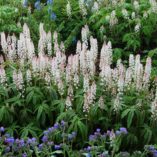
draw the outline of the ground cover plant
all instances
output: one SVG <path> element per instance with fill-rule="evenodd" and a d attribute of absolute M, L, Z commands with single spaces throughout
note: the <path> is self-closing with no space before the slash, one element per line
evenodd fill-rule
<path fill-rule="evenodd" d="M 73 157 L 82 156 L 102 157 L 105 156 L 114 157 L 129 156 L 134 157 L 157 156 L 156 144 L 157 142 L 157 130 L 156 126 L 157 122 L 157 97 L 156 42 L 156 14 L 157 2 L 154 0 L 147 1 L 143 0 L 139 1 L 80 1 L 31 1 L 24 1 L 0 1 L 0 19 L 1 23 L 0 28 L 0 123 L 1 127 L 0 152 L 2 156 L 65 156 Z"/>

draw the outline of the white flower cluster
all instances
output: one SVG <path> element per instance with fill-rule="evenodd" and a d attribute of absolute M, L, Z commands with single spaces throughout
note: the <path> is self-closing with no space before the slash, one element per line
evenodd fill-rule
<path fill-rule="evenodd" d="M 118 23 L 118 18 L 116 16 L 116 11 L 114 9 L 111 13 L 109 21 L 110 26 L 112 27 Z"/>
<path fill-rule="evenodd" d="M 98 2 L 94 2 L 94 4 L 92 8 L 92 12 L 98 12 L 99 8 L 99 6 Z"/>
<path fill-rule="evenodd" d="M 157 13 L 157 4 L 156 0 L 149 0 L 151 7 L 151 11 L 155 13 L 156 11 Z"/>
<path fill-rule="evenodd" d="M 71 9 L 71 5 L 69 1 L 68 2 L 66 8 L 67 14 L 70 19 L 72 14 Z"/>
<path fill-rule="evenodd" d="M 153 121 L 157 121 L 157 92 L 156 90 L 155 98 L 151 105 L 151 115 L 152 113 L 151 117 Z"/>
<path fill-rule="evenodd" d="M 112 45 L 110 41 L 105 41 L 101 49 L 100 56 L 98 56 L 98 44 L 96 39 L 89 35 L 89 29 L 87 25 L 82 29 L 82 41 L 78 41 L 76 50 L 76 54 L 66 57 L 63 41 L 60 45 L 58 42 L 58 36 L 56 31 L 53 35 L 54 47 L 54 55 L 53 58 L 50 52 L 52 47 L 47 45 L 51 43 L 51 32 L 47 33 L 44 31 L 43 24 L 40 25 L 40 37 L 38 49 L 38 55 L 35 54 L 34 46 L 31 40 L 30 36 L 30 32 L 26 24 L 23 26 L 23 31 L 20 35 L 19 39 L 14 36 L 10 36 L 6 37 L 4 33 L 1 33 L 1 42 L 4 55 L 2 58 L 0 55 L 0 83 L 7 86 L 7 78 L 6 74 L 7 69 L 3 65 L 4 61 L 4 57 L 6 61 L 16 61 L 17 65 L 19 65 L 17 69 L 13 71 L 12 80 L 18 91 L 24 92 L 25 86 L 31 86 L 34 78 L 37 78 L 43 80 L 48 89 L 51 85 L 57 87 L 58 92 L 61 96 L 66 95 L 66 99 L 65 104 L 66 109 L 73 109 L 74 92 L 79 86 L 83 86 L 84 98 L 83 111 L 87 113 L 90 111 L 90 107 L 95 104 L 96 97 L 97 91 L 97 86 L 100 85 L 102 92 L 109 92 L 113 98 L 113 108 L 116 113 L 122 108 L 123 100 L 123 96 L 127 90 L 134 89 L 138 92 L 144 91 L 148 91 L 150 86 L 151 68 L 151 58 L 147 57 L 145 68 L 140 60 L 140 56 L 138 55 L 135 56 L 131 54 L 129 58 L 129 65 L 127 69 L 120 59 L 117 62 L 116 66 L 113 66 L 112 60 L 113 56 Z M 102 94 L 99 99 L 99 107 L 104 109 L 104 97 Z M 27 70 L 25 72 L 24 70 L 26 66 Z M 97 76 L 97 79 L 94 77 Z"/>
<path fill-rule="evenodd" d="M 122 14 L 125 20 L 126 18 L 128 20 L 129 19 L 129 15 L 127 10 L 126 9 L 122 9 Z"/>
<path fill-rule="evenodd" d="M 79 0 L 79 5 L 82 16 L 85 17 L 87 14 L 87 10 L 86 9 L 84 0 Z"/>

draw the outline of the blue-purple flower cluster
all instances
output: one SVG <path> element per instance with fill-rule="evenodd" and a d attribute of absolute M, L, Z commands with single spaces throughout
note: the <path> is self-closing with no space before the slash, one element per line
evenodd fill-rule
<path fill-rule="evenodd" d="M 50 152 L 54 152 L 53 151 L 62 149 L 63 145 L 66 144 L 68 145 L 70 143 L 76 138 L 76 132 L 72 132 L 71 134 L 65 132 L 65 131 L 67 127 L 67 123 L 63 121 L 60 122 L 62 123 L 55 123 L 54 126 L 53 126 L 49 128 L 45 131 L 43 133 L 43 137 L 42 135 L 41 140 L 39 140 L 34 137 L 25 139 L 21 138 L 22 139 L 11 137 L 9 134 L 5 133 L 5 129 L 2 127 L 0 127 L 0 135 L 1 133 L 0 140 L 0 144 L 3 145 L 4 151 L 3 149 L 3 154 L 7 155 L 20 155 L 19 152 L 23 153 L 21 155 L 22 157 L 26 157 L 32 155 L 36 150 L 39 154 L 46 150 Z M 62 138 L 58 141 L 57 139 L 56 141 L 56 135 L 60 135 L 58 136 Z"/>
<path fill-rule="evenodd" d="M 47 4 L 48 8 L 48 13 L 50 17 L 51 20 L 54 21 L 56 20 L 57 16 L 55 13 L 55 12 L 52 11 L 52 7 L 54 2 L 53 0 L 46 0 L 48 1 L 44 4 Z M 41 0 L 36 0 L 34 4 L 34 8 L 39 11 L 42 9 Z M 28 0 L 23 0 L 23 7 L 26 8 L 28 7 Z"/>
<path fill-rule="evenodd" d="M 115 132 L 112 130 L 113 131 L 108 130 L 107 132 L 103 133 L 101 133 L 101 130 L 99 128 L 95 130 L 97 131 L 93 132 L 95 133 L 89 136 L 89 141 L 95 141 L 99 139 L 106 139 L 106 137 L 108 137 L 112 138 L 123 134 L 127 134 L 128 133 L 126 128 L 123 127 L 121 128 Z"/>
<path fill-rule="evenodd" d="M 101 129 L 98 128 L 94 133 L 89 136 L 89 144 L 84 150 L 87 154 L 90 157 L 93 151 L 94 152 L 100 152 L 97 155 L 101 157 L 106 157 L 108 156 L 108 152 L 106 148 L 106 144 L 108 148 L 109 147 L 115 142 L 116 144 L 116 139 L 123 137 L 120 135 L 124 135 L 128 134 L 128 132 L 126 128 L 123 127 L 116 131 L 110 130 L 109 130 L 106 132 L 102 132 Z"/>
<path fill-rule="evenodd" d="M 146 146 L 146 150 L 154 157 L 157 157 L 157 148 L 156 148 L 152 145 L 148 145 L 150 146 Z"/>
<path fill-rule="evenodd" d="M 72 146 L 74 141 L 76 140 L 77 134 L 76 132 L 72 132 L 70 133 L 67 131 L 68 127 L 68 123 L 62 121 L 59 123 L 55 123 L 54 125 L 43 132 L 43 136 L 39 139 L 36 139 L 35 137 L 23 139 L 24 138 L 15 138 L 6 133 L 4 127 L 0 127 L 0 147 L 3 148 L 2 153 L 5 156 L 23 156 L 21 157 L 35 156 L 38 154 L 40 156 L 44 155 L 41 153 L 49 153 L 56 152 L 56 150 L 63 153 L 63 152 L 71 150 L 72 152 Z M 120 135 L 124 135 L 128 133 L 126 128 L 121 128 L 117 131 L 109 130 L 108 131 L 104 133 L 98 127 L 94 133 L 89 136 L 88 146 L 79 152 L 85 153 L 88 157 L 92 156 L 92 152 L 98 152 L 98 157 L 106 157 L 110 154 L 107 150 L 116 138 L 121 137 Z M 152 148 L 151 150 L 155 155 L 155 149 Z M 107 149 L 106 147 L 107 144 Z"/>

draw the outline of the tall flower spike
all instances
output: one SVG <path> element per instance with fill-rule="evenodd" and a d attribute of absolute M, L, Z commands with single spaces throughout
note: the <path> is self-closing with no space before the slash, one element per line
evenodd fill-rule
<path fill-rule="evenodd" d="M 156 93 L 155 98 L 151 105 L 151 111 L 152 115 L 151 116 L 152 120 L 157 121 L 157 90 Z"/>
<path fill-rule="evenodd" d="M 25 38 L 29 38 L 30 40 L 30 32 L 29 28 L 26 23 L 23 25 L 23 33 Z"/>
<path fill-rule="evenodd" d="M 131 68 L 130 67 L 126 70 L 125 81 L 125 87 L 127 87 L 127 88 L 131 85 L 132 81 L 132 77 L 133 73 Z"/>
<path fill-rule="evenodd" d="M 128 21 L 129 17 L 128 12 L 126 9 L 122 9 L 122 14 L 125 20 L 126 18 Z"/>
<path fill-rule="evenodd" d="M 151 70 L 151 59 L 149 56 L 146 61 L 145 69 L 143 79 L 143 87 L 148 89 L 148 85 L 150 80 Z"/>
<path fill-rule="evenodd" d="M 132 12 L 131 17 L 133 19 L 137 18 L 136 17 L 136 16 L 135 12 Z"/>
<path fill-rule="evenodd" d="M 44 76 L 45 80 L 46 84 L 47 84 L 48 88 L 50 88 L 51 78 L 49 73 L 47 71 L 45 74 L 45 78 Z"/>
<path fill-rule="evenodd" d="M 4 53 L 7 53 L 7 44 L 6 37 L 4 32 L 3 31 L 0 35 L 1 35 L 1 45 Z"/>
<path fill-rule="evenodd" d="M 70 84 L 68 88 L 68 94 L 67 95 L 72 99 L 73 99 L 74 93 L 72 85 Z"/>
<path fill-rule="evenodd" d="M 84 100 L 83 111 L 84 112 L 88 113 L 90 109 L 90 105 L 87 98 L 87 94 L 85 92 L 84 96 Z"/>
<path fill-rule="evenodd" d="M 133 3 L 135 10 L 135 11 L 139 11 L 140 8 L 139 3 L 139 2 L 135 0 Z"/>
<path fill-rule="evenodd" d="M 94 4 L 92 8 L 92 12 L 98 12 L 99 8 L 99 6 L 98 2 L 94 2 Z"/>
<path fill-rule="evenodd" d="M 101 69 L 103 65 L 109 65 L 109 67 L 112 63 L 112 46 L 110 40 L 106 45 L 106 43 L 105 41 L 102 47 L 100 57 L 100 61 L 99 65 L 100 69 Z"/>
<path fill-rule="evenodd" d="M 21 71 L 19 70 L 17 71 L 13 71 L 13 81 L 16 86 L 17 90 L 20 90 L 22 92 L 24 91 L 24 87 L 23 89 L 24 85 L 23 82 L 24 84 L 23 80 L 23 76 Z"/>
<path fill-rule="evenodd" d="M 89 75 L 87 74 L 86 73 L 84 77 L 83 86 L 84 92 L 86 92 L 89 88 Z"/>
<path fill-rule="evenodd" d="M 62 80 L 60 80 L 62 79 L 58 80 L 58 85 L 57 83 L 58 87 L 58 90 L 61 96 L 62 95 L 64 94 L 64 85 Z"/>
<path fill-rule="evenodd" d="M 124 77 L 122 73 L 119 77 L 118 84 L 118 92 L 122 94 L 124 89 Z"/>
<path fill-rule="evenodd" d="M 3 56 L 1 54 L 0 56 L 0 64 L 1 66 L 4 62 Z"/>
<path fill-rule="evenodd" d="M 47 35 L 44 29 L 44 24 L 42 23 L 40 23 L 39 29 L 40 37 L 38 45 L 38 50 L 39 54 L 44 54 L 46 46 L 46 42 L 47 40 L 46 39 Z"/>
<path fill-rule="evenodd" d="M 72 14 L 71 11 L 71 5 L 69 1 L 68 2 L 66 8 L 67 14 L 70 19 Z"/>
<path fill-rule="evenodd" d="M 111 76 L 112 72 L 110 66 L 103 66 L 101 73 L 100 71 L 101 84 L 107 86 L 105 87 L 109 87 L 109 89 L 112 85 L 112 76 L 111 78 L 112 74 Z"/>
<path fill-rule="evenodd" d="M 87 14 L 87 10 L 86 9 L 84 0 L 79 0 L 79 7 L 82 15 L 84 18 Z"/>
<path fill-rule="evenodd" d="M 77 54 L 73 56 L 72 61 L 72 70 L 73 76 L 75 73 L 79 73 L 79 54 L 78 56 Z"/>
<path fill-rule="evenodd" d="M 83 42 L 83 47 L 81 52 L 79 56 L 80 64 L 80 69 L 83 75 L 84 74 L 85 74 L 87 70 L 87 66 L 86 59 L 87 48 L 85 44 Z"/>
<path fill-rule="evenodd" d="M 121 97 L 119 93 L 118 93 L 113 103 L 113 110 L 117 113 L 121 110 L 122 104 Z"/>
<path fill-rule="evenodd" d="M 6 85 L 7 78 L 6 75 L 5 70 L 3 66 L 0 66 L 0 84 Z"/>
<path fill-rule="evenodd" d="M 157 4 L 156 0 L 149 0 L 149 2 L 151 6 L 151 10 L 152 12 L 156 12 L 157 10 Z"/>
<path fill-rule="evenodd" d="M 73 78 L 74 83 L 74 85 L 77 89 L 78 88 L 79 82 L 79 76 L 76 72 L 74 75 L 74 80 Z"/>
<path fill-rule="evenodd" d="M 26 80 L 28 84 L 31 84 L 32 76 L 30 69 L 27 69 L 26 74 Z"/>
<path fill-rule="evenodd" d="M 66 104 L 66 109 L 72 109 L 72 104 L 70 96 L 67 96 L 65 104 Z"/>
<path fill-rule="evenodd" d="M 52 42 L 51 44 L 52 38 L 50 30 L 47 35 L 47 47 L 48 55 L 51 56 L 52 54 Z"/>
<path fill-rule="evenodd" d="M 99 98 L 98 105 L 101 109 L 104 109 L 104 100 L 102 96 Z"/>
<path fill-rule="evenodd" d="M 118 23 L 118 19 L 117 19 L 115 10 L 114 9 L 111 13 L 109 23 L 111 27 L 112 27 Z"/>
<path fill-rule="evenodd" d="M 143 65 L 141 64 L 140 63 L 138 69 L 137 67 L 136 76 L 136 90 L 139 91 L 142 89 L 142 85 L 143 81 L 142 83 L 143 75 Z"/>
<path fill-rule="evenodd" d="M 141 63 L 140 60 L 140 55 L 136 55 L 135 60 L 135 66 L 134 73 L 134 77 L 135 83 L 137 78 L 138 69 Z"/>
<path fill-rule="evenodd" d="M 133 72 L 135 66 L 135 62 L 134 55 L 132 54 L 130 54 L 129 59 L 129 66 Z"/>
<path fill-rule="evenodd" d="M 82 29 L 81 34 L 82 38 L 82 42 L 88 47 L 88 41 L 89 33 L 89 29 L 87 25 L 85 25 Z"/>
<path fill-rule="evenodd" d="M 76 54 L 80 54 L 81 52 L 82 46 L 80 41 L 77 42 Z"/>

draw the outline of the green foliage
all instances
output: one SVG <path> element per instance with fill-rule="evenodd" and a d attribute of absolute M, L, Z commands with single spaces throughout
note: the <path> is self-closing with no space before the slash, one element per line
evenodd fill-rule
<path fill-rule="evenodd" d="M 142 149 L 145 144 L 157 143 L 157 139 L 156 135 L 157 131 L 155 118 L 151 123 L 151 112 L 150 110 L 152 101 L 148 96 L 148 91 L 143 91 L 139 94 L 134 88 L 126 89 L 123 94 L 123 102 L 119 111 L 115 112 L 113 109 L 114 98 L 110 90 L 109 92 L 100 85 L 99 78 L 95 77 L 97 88 L 96 95 L 94 103 L 91 106 L 88 114 L 83 112 L 84 94 L 82 82 L 80 82 L 80 86 L 74 90 L 73 108 L 71 110 L 67 110 L 65 106 L 67 96 L 66 91 L 63 95 L 59 94 L 58 90 L 53 81 L 49 85 L 45 84 L 44 80 L 37 77 L 33 77 L 31 85 L 26 85 L 21 94 L 12 82 L 12 73 L 14 69 L 18 69 L 18 63 L 5 62 L 4 65 L 7 75 L 7 81 L 10 86 L 6 88 L 0 83 L 0 123 L 7 127 L 7 132 L 12 135 L 16 135 L 25 138 L 28 136 L 34 136 L 36 137 L 41 134 L 41 130 L 46 128 L 56 121 L 66 120 L 69 124 L 68 132 L 75 131 L 78 133 L 78 140 L 80 143 L 78 147 L 83 144 L 83 141 L 87 139 L 87 135 L 97 128 L 99 127 L 105 130 L 109 128 L 115 129 L 123 126 L 127 127 L 130 132 L 126 139 L 125 144 L 121 141 L 121 138 L 117 139 L 113 145 L 113 156 L 120 157 L 123 155 L 119 154 L 115 154 L 123 149 L 122 146 L 131 152 L 135 148 Z M 150 11 L 151 7 L 147 0 L 139 0 L 139 10 L 135 10 L 133 3 L 129 1 L 125 1 L 124 3 L 115 6 L 111 5 L 109 1 L 104 1 L 100 6 L 97 12 L 92 12 L 91 6 L 87 7 L 87 16 L 83 17 L 80 12 L 79 3 L 75 0 L 69 0 L 72 10 L 72 14 L 70 18 L 67 16 L 66 7 L 67 1 L 63 0 L 54 0 L 53 5 L 47 5 L 45 0 L 41 1 L 41 11 L 34 7 L 35 0 L 28 0 L 28 7 L 23 7 L 20 0 L 11 1 L 7 0 L 0 0 L 0 32 L 5 32 L 6 35 L 14 33 L 18 35 L 21 31 L 20 23 L 22 24 L 27 23 L 30 28 L 31 37 L 35 44 L 35 52 L 37 49 L 39 36 L 39 32 L 38 28 L 40 23 L 44 23 L 45 32 L 51 31 L 52 33 L 57 30 L 59 38 L 59 42 L 64 41 L 67 56 L 73 53 L 76 46 L 76 41 L 81 39 L 81 27 L 87 24 L 90 28 L 90 35 L 98 39 L 98 49 L 100 49 L 100 45 L 105 41 L 111 41 L 113 45 L 113 67 L 118 59 L 127 59 L 130 53 L 131 52 L 138 53 L 142 53 L 143 62 L 145 62 L 145 55 L 152 58 L 157 58 L 157 49 L 156 47 L 157 41 L 156 37 L 157 33 L 157 13 Z M 157 74 L 157 60 L 155 59 L 153 61 L 152 79 L 151 86 L 156 87 L 155 78 Z M 114 10 L 116 14 L 117 23 L 111 26 L 111 15 Z M 127 155 L 132 157 L 145 156 L 140 152 L 134 152 L 133 155 Z M 123 8 L 127 10 L 129 18 L 125 18 L 122 12 Z M 103 106 L 99 107 L 99 99 L 101 95 L 104 100 Z M 64 152 L 58 151 L 51 154 L 61 154 Z M 52 19 L 52 13 L 56 14 L 56 19 Z M 24 66 L 23 74 L 29 65 L 29 64 Z M 133 12 L 135 12 L 136 17 L 132 17 Z M 60 138 L 56 134 L 56 139 Z M 27 81 L 28 80 L 24 80 L 25 85 Z M 135 28 L 139 25 L 139 29 Z M 67 88 L 65 84 L 63 88 Z M 127 61 L 125 63 L 127 66 Z"/>

